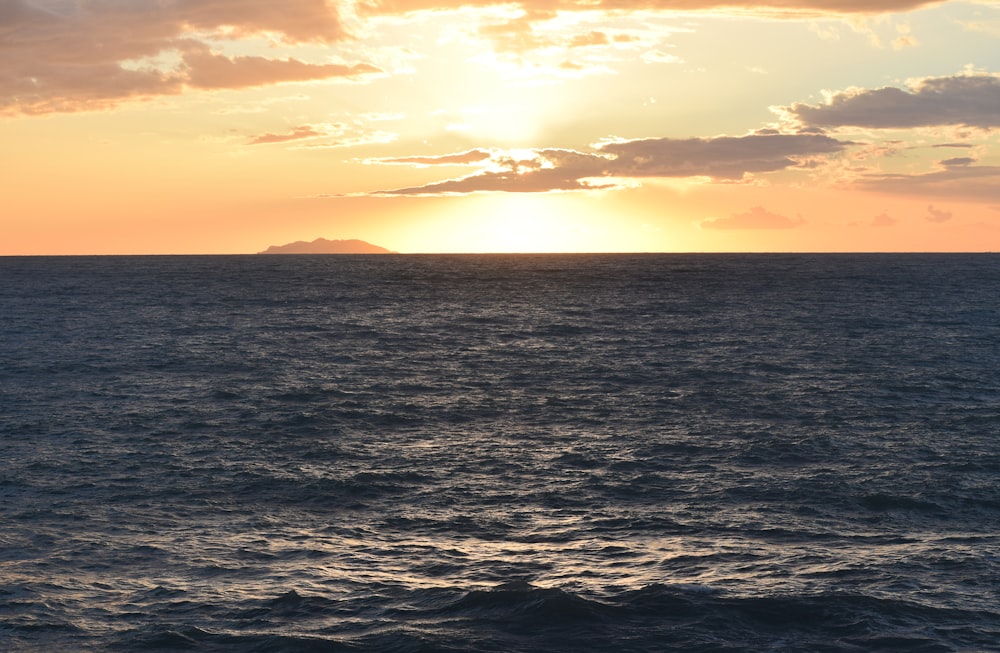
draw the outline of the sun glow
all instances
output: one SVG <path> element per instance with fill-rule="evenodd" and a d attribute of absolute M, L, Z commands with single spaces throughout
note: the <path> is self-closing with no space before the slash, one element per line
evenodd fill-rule
<path fill-rule="evenodd" d="M 464 198 L 434 216 L 421 221 L 421 229 L 412 231 L 404 237 L 400 250 L 410 252 L 531 253 L 557 253 L 641 251 L 648 238 L 641 225 L 617 219 L 612 209 L 596 201 L 596 193 L 589 198 L 567 193 L 487 194 Z"/>

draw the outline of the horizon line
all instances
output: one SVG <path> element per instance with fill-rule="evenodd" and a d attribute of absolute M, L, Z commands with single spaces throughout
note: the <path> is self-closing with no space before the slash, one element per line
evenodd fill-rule
<path fill-rule="evenodd" d="M 315 253 L 267 253 L 263 252 L 193 253 L 52 253 L 28 254 L 0 254 L 0 258 L 38 258 L 159 257 L 370 257 L 403 256 L 598 256 L 707 255 L 923 255 L 995 254 L 993 250 L 790 250 L 751 251 L 746 250 L 726 251 L 585 251 L 563 252 L 519 252 L 513 251 L 483 252 L 449 252 L 445 251 L 361 253 L 339 252 Z"/>

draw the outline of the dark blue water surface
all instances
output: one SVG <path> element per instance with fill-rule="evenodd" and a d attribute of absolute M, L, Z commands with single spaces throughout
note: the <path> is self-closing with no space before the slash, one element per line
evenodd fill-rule
<path fill-rule="evenodd" d="M 1000 256 L 984 255 L 725 255 L 89 257 L 0 259 L 0 651 L 1000 651 Z"/>

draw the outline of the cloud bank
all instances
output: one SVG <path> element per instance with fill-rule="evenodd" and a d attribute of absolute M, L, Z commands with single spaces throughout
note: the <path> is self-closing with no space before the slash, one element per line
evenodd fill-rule
<path fill-rule="evenodd" d="M 351 38 L 347 23 L 423 10 L 447 11 L 465 8 L 518 7 L 524 14 L 509 24 L 493 27 L 515 41 L 532 38 L 531 23 L 555 17 L 558 12 L 696 11 L 721 9 L 774 16 L 827 15 L 864 15 L 907 11 L 939 3 L 925 0 L 521 0 L 235 0 L 92 0 L 73 2 L 60 0 L 0 0 L 0 115 L 34 114 L 109 109 L 129 100 L 179 94 L 191 90 L 234 89 L 296 81 L 356 78 L 380 71 L 367 63 L 344 64 L 262 56 L 225 56 L 218 45 L 250 38 L 266 38 L 277 44 L 331 44 Z M 595 30 L 573 37 L 568 47 L 581 48 L 606 45 L 621 37 Z"/>
<path fill-rule="evenodd" d="M 283 44 L 334 43 L 347 35 L 336 6 L 321 0 L 171 0 L 99 1 L 72 3 L 20 0 L 2 0 L 0 8 L 0 114 L 35 114 L 112 108 L 125 100 L 177 94 L 189 89 L 236 89 L 284 82 L 357 77 L 377 72 L 376 67 L 363 63 L 352 65 L 304 62 L 293 58 L 277 59 L 259 56 L 227 56 L 212 49 L 214 44 L 261 35 Z"/>
<path fill-rule="evenodd" d="M 640 178 L 679 178 L 704 177 L 719 181 L 737 181 L 751 175 L 801 166 L 814 158 L 837 153 L 851 144 L 819 134 L 787 134 L 765 132 L 739 137 L 694 138 L 690 139 L 656 138 L 605 142 L 597 145 L 592 152 L 558 149 L 529 150 L 517 155 L 496 152 L 490 157 L 488 169 L 465 177 L 414 187 L 380 191 L 373 194 L 398 195 L 461 194 L 479 192 L 540 192 L 601 189 L 619 186 L 616 180 Z M 480 157 L 483 150 L 435 157 L 409 157 L 380 161 L 392 163 L 407 162 L 425 165 L 430 162 L 471 162 L 469 157 Z"/>

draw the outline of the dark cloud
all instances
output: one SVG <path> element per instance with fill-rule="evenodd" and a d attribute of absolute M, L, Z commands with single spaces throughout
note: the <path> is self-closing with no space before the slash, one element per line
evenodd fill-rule
<path fill-rule="evenodd" d="M 737 137 L 721 137 L 706 139 L 676 139 L 662 138 L 607 142 L 600 145 L 592 153 L 563 149 L 540 149 L 521 157 L 494 155 L 490 161 L 492 169 L 465 177 L 417 187 L 383 191 L 378 194 L 428 194 L 502 191 L 509 192 L 531 192 L 589 190 L 616 186 L 615 179 L 705 177 L 725 181 L 738 180 L 752 174 L 776 171 L 801 165 L 806 159 L 839 152 L 850 144 L 823 135 L 766 133 Z"/>
<path fill-rule="evenodd" d="M 128 2 L 97 1 L 61 4 L 61 10 L 48 10 L 26 0 L 0 0 L 0 114 L 36 113 L 105 109 L 127 100 L 180 93 L 189 88 L 207 89 L 238 88 L 282 82 L 357 76 L 377 71 L 373 66 L 312 64 L 294 59 L 275 60 L 262 57 L 227 57 L 211 51 L 204 39 L 234 40 L 262 33 L 285 43 L 332 42 L 345 38 L 346 33 L 335 5 L 324 0 L 288 0 L 278 3 L 268 0 L 135 0 Z"/>
<path fill-rule="evenodd" d="M 719 218 L 702 221 L 701 226 L 708 229 L 741 230 L 746 229 L 788 229 L 800 226 L 807 222 L 801 217 L 791 218 L 768 211 L 761 206 L 757 206 L 744 213 L 732 215 L 726 218 Z"/>
<path fill-rule="evenodd" d="M 927 78 L 906 89 L 887 87 L 876 89 L 854 89 L 833 94 L 823 105 L 794 104 L 778 110 L 807 126 L 830 128 L 845 126 L 876 128 L 907 128 L 952 125 L 985 128 L 1000 127 L 1000 76 L 989 74 L 965 74 L 948 77 Z"/>

